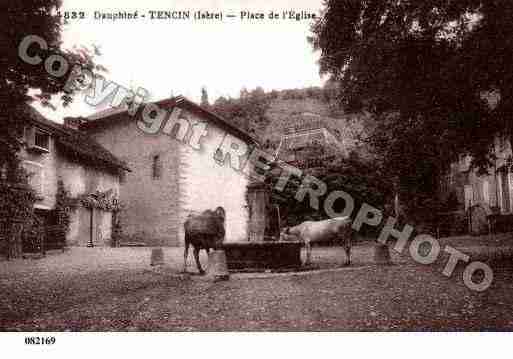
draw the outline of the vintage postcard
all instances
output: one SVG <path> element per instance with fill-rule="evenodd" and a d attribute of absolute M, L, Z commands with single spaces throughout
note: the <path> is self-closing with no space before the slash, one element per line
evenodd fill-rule
<path fill-rule="evenodd" d="M 0 6 L 0 118 L 0 331 L 12 332 L 21 347 L 58 348 L 61 341 L 71 343 L 67 332 L 108 332 L 117 341 L 151 343 L 184 337 L 182 332 L 229 332 L 235 342 L 243 332 L 303 333 L 290 342 L 300 355 L 316 354 L 293 345 L 319 332 L 509 332 L 513 327 L 513 176 L 512 127 L 513 101 L 513 4 L 509 1 L 295 0 L 256 1 L 234 0 L 132 0 L 3 0 Z M 153 336 L 135 337 L 140 332 L 152 332 Z"/>

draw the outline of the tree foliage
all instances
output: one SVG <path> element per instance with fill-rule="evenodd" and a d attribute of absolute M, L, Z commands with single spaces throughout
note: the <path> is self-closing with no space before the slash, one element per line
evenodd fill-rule
<path fill-rule="evenodd" d="M 206 87 L 202 87 L 201 90 L 201 106 L 207 108 L 210 106 L 208 93 Z"/>
<path fill-rule="evenodd" d="M 354 217 L 361 205 L 366 203 L 382 210 L 387 209 L 393 195 L 391 183 L 375 163 L 361 159 L 357 156 L 349 156 L 348 158 L 340 159 L 323 167 L 310 170 L 300 178 L 292 177 L 283 191 L 276 190 L 276 184 L 279 180 L 282 169 L 279 164 L 273 163 L 270 171 L 266 172 L 266 181 L 272 188 L 271 203 L 279 205 L 282 225 L 295 225 L 307 220 L 322 220 L 330 217 L 325 208 L 325 201 L 328 195 L 336 191 L 345 191 L 354 199 L 354 209 L 351 215 Z M 297 194 L 307 174 L 326 184 L 327 189 L 325 195 L 319 197 L 318 208 L 313 208 L 310 204 L 310 198 L 307 194 L 302 201 L 298 201 Z M 341 214 L 348 204 L 341 199 L 337 199 L 333 204 L 332 210 Z"/>
<path fill-rule="evenodd" d="M 374 146 L 390 176 L 400 178 L 403 190 L 411 189 L 426 194 L 436 190 L 437 177 L 458 153 L 473 154 L 475 166 L 486 168 L 492 158 L 490 147 L 496 133 L 506 133 L 511 139 L 513 126 L 509 118 L 512 111 L 513 73 L 513 3 L 506 0 L 458 0 L 325 0 L 321 18 L 313 24 L 310 41 L 315 49 L 320 51 L 320 70 L 339 83 L 341 88 L 340 99 L 346 109 L 365 108 L 373 113 L 376 121 L 375 133 L 369 140 Z M 498 95 L 497 107 L 489 106 L 484 94 Z"/>
<path fill-rule="evenodd" d="M 236 99 L 221 97 L 216 100 L 212 108 L 218 114 L 238 127 L 250 133 L 254 133 L 261 127 L 267 124 L 266 112 L 269 107 L 271 100 L 277 96 L 275 92 L 267 93 L 261 88 L 257 88 L 252 91 L 243 88 L 240 92 L 240 97 Z"/>
<path fill-rule="evenodd" d="M 90 50 L 83 47 L 70 49 L 63 49 L 61 40 L 62 22 L 58 14 L 62 0 L 3 0 L 0 4 L 0 71 L 0 199 L 2 203 L 3 217 L 7 219 L 22 217 L 29 223 L 33 212 L 33 205 L 36 199 L 34 192 L 28 188 L 27 175 L 21 166 L 18 154 L 21 144 L 19 140 L 26 118 L 26 104 L 32 101 L 38 101 L 43 105 L 52 107 L 52 97 L 58 95 L 62 104 L 66 106 L 72 102 L 76 89 L 64 87 L 75 64 L 96 74 L 105 70 L 102 66 L 95 64 L 94 57 L 98 54 L 98 49 Z M 62 56 L 68 64 L 68 72 L 60 77 L 52 76 L 45 68 L 44 63 L 33 65 L 26 63 L 19 55 L 19 46 L 23 39 L 31 34 L 44 39 L 48 49 L 38 49 L 38 54 L 43 61 L 51 55 Z M 9 252 L 11 257 L 20 257 L 22 249 L 21 238 L 11 231 L 6 237 L 13 239 L 9 241 Z M 36 51 L 33 47 L 27 51 Z M 23 189 L 17 187 L 24 184 Z"/>
<path fill-rule="evenodd" d="M 2 150 L 0 157 L 0 165 L 12 161 L 20 147 L 16 139 L 20 131 L 20 125 L 24 120 L 23 115 L 20 110 L 26 102 L 37 101 L 46 106 L 52 106 L 52 96 L 59 95 L 61 103 L 67 105 L 71 103 L 75 94 L 73 89 L 64 90 L 69 73 L 74 66 L 78 65 L 95 73 L 103 71 L 103 67 L 95 63 L 95 56 L 99 54 L 97 49 L 90 49 L 83 47 L 75 47 L 71 49 L 63 49 L 61 40 L 62 22 L 57 10 L 61 7 L 61 0 L 28 0 L 24 1 L 10 0 L 3 0 L 0 5 L 0 22 L 3 26 L 0 30 L 0 125 L 0 143 Z M 63 56 L 69 64 L 68 73 L 60 77 L 51 76 L 45 69 L 44 64 L 32 65 L 25 62 L 18 56 L 18 49 L 22 40 L 28 35 L 35 35 L 44 39 L 48 45 L 48 50 L 38 49 L 38 54 L 43 60 L 52 54 Z M 31 47 L 28 51 L 36 51 Z"/>
<path fill-rule="evenodd" d="M 54 210 L 57 218 L 57 222 L 60 227 L 60 229 L 64 235 L 68 233 L 70 228 L 72 212 L 78 207 L 79 201 L 71 196 L 70 192 L 65 188 L 63 181 L 60 178 L 57 182 L 57 189 L 55 197 L 55 206 Z"/>
<path fill-rule="evenodd" d="M 239 98 L 229 98 L 221 97 L 216 100 L 212 107 L 214 111 L 235 125 L 247 131 L 258 135 L 258 131 L 266 127 L 273 119 L 269 116 L 268 111 L 273 103 L 273 101 L 285 100 L 307 100 L 314 99 L 326 104 L 329 109 L 330 116 L 338 116 L 342 113 L 339 105 L 336 100 L 338 92 L 336 83 L 329 82 L 323 87 L 311 87 L 299 89 L 288 89 L 279 91 L 275 90 L 268 92 L 259 87 L 251 91 L 244 88 L 241 90 Z"/>

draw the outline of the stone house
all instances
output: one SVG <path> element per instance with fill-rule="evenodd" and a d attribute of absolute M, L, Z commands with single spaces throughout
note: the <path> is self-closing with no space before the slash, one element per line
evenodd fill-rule
<path fill-rule="evenodd" d="M 492 155 L 492 163 L 484 174 L 471 167 L 472 158 L 467 155 L 461 155 L 452 162 L 441 179 L 439 196 L 440 200 L 455 208 L 456 212 L 460 212 L 467 226 L 466 231 L 475 234 L 487 233 L 491 231 L 513 231 L 513 180 L 512 176 L 513 156 L 512 144 L 505 134 L 498 133 L 495 137 L 490 148 Z M 496 91 L 482 93 L 481 98 L 486 101 L 490 109 L 495 109 L 500 99 L 500 94 Z"/>
<path fill-rule="evenodd" d="M 275 157 L 282 161 L 301 169 L 307 169 L 319 167 L 328 162 L 331 162 L 340 157 L 347 157 L 349 145 L 345 142 L 349 140 L 349 136 L 343 136 L 338 128 L 333 128 L 328 122 L 328 118 L 312 113 L 302 113 L 290 115 L 289 125 L 283 129 L 283 134 L 276 151 Z"/>
<path fill-rule="evenodd" d="M 495 159 L 485 174 L 479 174 L 477 170 L 471 168 L 471 156 L 461 156 L 451 164 L 441 181 L 440 199 L 444 202 L 450 201 L 453 206 L 463 214 L 469 222 L 467 230 L 473 233 L 487 233 L 494 224 L 489 222 L 491 217 L 496 222 L 501 222 L 499 230 L 508 230 L 508 221 L 513 218 L 513 180 L 512 176 L 513 156 L 511 142 L 503 136 L 497 136 L 494 141 L 493 148 Z"/>
<path fill-rule="evenodd" d="M 248 176 L 231 168 L 219 149 L 227 136 L 249 147 L 258 145 L 256 141 L 247 133 L 230 124 L 221 117 L 180 96 L 145 105 L 144 109 L 153 106 L 157 114 L 158 127 L 153 122 L 147 131 L 142 119 L 144 108 L 132 117 L 126 109 L 110 109 L 81 120 L 80 129 L 94 138 L 116 156 L 129 164 L 131 170 L 122 180 L 120 186 L 120 199 L 127 206 L 120 216 L 123 231 L 128 242 L 152 245 L 178 246 L 183 244 L 183 224 L 189 214 L 222 206 L 226 211 L 226 241 L 248 240 L 248 216 L 247 197 Z"/>
<path fill-rule="evenodd" d="M 100 194 L 110 201 L 115 201 L 119 198 L 120 178 L 123 173 L 129 170 L 127 166 L 94 140 L 75 128 L 75 123 L 69 119 L 65 120 L 63 125 L 46 119 L 37 110 L 27 105 L 23 110 L 25 118 L 24 132 L 19 136 L 22 146 L 20 154 L 23 166 L 29 174 L 29 183 L 36 193 L 35 214 L 47 225 L 56 224 L 55 208 L 58 180 L 62 181 L 65 188 L 73 198 L 89 200 L 92 204 Z M 77 200 L 78 204 L 77 208 L 71 212 L 70 227 L 66 240 L 68 245 L 90 246 L 107 245 L 111 238 L 112 220 L 112 211 L 83 205 L 81 201 Z"/>

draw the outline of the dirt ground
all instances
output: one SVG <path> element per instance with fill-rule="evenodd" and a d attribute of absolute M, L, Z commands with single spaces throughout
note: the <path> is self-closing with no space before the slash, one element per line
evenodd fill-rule
<path fill-rule="evenodd" d="M 340 248 L 314 248 L 313 260 L 321 271 L 278 274 L 234 274 L 229 281 L 213 283 L 204 277 L 182 274 L 182 249 L 165 247 L 165 266 L 153 269 L 149 264 L 151 248 L 72 248 L 64 253 L 53 253 L 40 260 L 0 261 L 0 330 L 51 331 L 184 331 L 207 330 L 211 331 L 268 330 L 284 331 L 369 330 L 513 330 L 513 315 L 510 309 L 513 303 L 513 268 L 506 263 L 494 263 L 494 282 L 488 290 L 480 293 L 471 291 L 462 284 L 460 269 L 449 279 L 441 274 L 445 258 L 430 266 L 417 265 L 407 257 L 393 253 L 393 265 L 379 267 L 373 263 L 373 243 L 364 243 L 354 247 L 352 265 L 347 268 L 338 268 L 345 258 Z M 513 237 L 508 235 L 488 241 L 481 239 L 442 239 L 442 245 L 450 244 L 478 255 L 493 248 L 510 248 L 513 244 Z M 190 257 L 188 270 L 195 271 Z M 206 266 L 206 256 L 201 259 Z"/>

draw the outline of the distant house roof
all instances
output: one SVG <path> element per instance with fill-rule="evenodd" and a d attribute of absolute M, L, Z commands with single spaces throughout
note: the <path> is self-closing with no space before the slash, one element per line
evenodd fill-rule
<path fill-rule="evenodd" d="M 245 131 L 233 125 L 218 115 L 181 96 L 171 98 L 162 100 L 153 103 L 163 109 L 170 109 L 177 106 L 197 115 L 205 118 L 211 121 L 223 129 L 235 136 L 242 139 L 250 144 L 258 144 L 258 141 L 251 135 Z M 88 117 L 80 126 L 81 129 L 90 129 L 114 121 L 131 119 L 131 116 L 126 116 L 128 109 L 119 107 L 117 108 L 111 108 L 100 111 Z"/>
<path fill-rule="evenodd" d="M 317 159 L 328 158 L 334 156 L 347 155 L 344 145 L 344 141 L 337 129 L 331 129 L 329 125 L 324 118 L 318 115 L 307 113 L 303 113 L 290 116 L 289 127 L 285 128 L 276 152 L 275 157 L 283 161 L 290 163 L 294 163 L 311 159 Z"/>
<path fill-rule="evenodd" d="M 58 123 L 48 120 L 44 116 L 31 106 L 28 105 L 21 109 L 26 116 L 25 118 L 37 126 L 51 133 L 56 140 L 57 144 L 61 145 L 78 157 L 102 163 L 109 167 L 129 171 L 131 171 L 127 164 L 119 159 L 88 135 L 80 131 L 70 128 Z"/>

